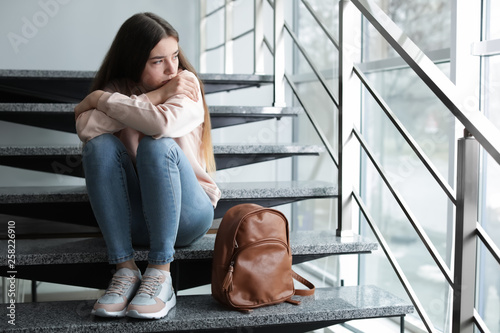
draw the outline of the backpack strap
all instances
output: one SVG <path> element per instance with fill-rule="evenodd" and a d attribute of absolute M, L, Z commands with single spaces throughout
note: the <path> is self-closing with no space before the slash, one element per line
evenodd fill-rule
<path fill-rule="evenodd" d="M 310 289 L 296 289 L 294 293 L 294 295 L 303 296 L 309 296 L 314 294 L 315 290 L 315 286 L 309 281 L 294 271 L 292 269 L 292 274 L 293 278 L 304 285 Z M 290 298 L 285 301 L 294 305 L 298 305 L 302 302 Z"/>
<path fill-rule="evenodd" d="M 295 295 L 304 296 L 309 296 L 314 294 L 315 290 L 315 286 L 309 281 L 294 271 L 292 269 L 292 274 L 293 278 L 304 285 L 310 289 L 303 289 L 295 290 Z"/>

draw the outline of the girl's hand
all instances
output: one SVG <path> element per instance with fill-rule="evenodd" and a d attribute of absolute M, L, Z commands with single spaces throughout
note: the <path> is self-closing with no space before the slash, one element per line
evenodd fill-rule
<path fill-rule="evenodd" d="M 85 112 L 96 108 L 99 99 L 102 95 L 105 92 L 101 90 L 97 90 L 92 92 L 88 95 L 76 106 L 74 110 L 75 114 L 75 121 L 79 116 L 79 115 Z"/>
<path fill-rule="evenodd" d="M 199 91 L 197 79 L 195 77 L 188 75 L 183 75 L 181 70 L 177 75 L 168 82 L 158 89 L 161 90 L 164 100 L 164 101 L 175 95 L 183 94 L 192 100 L 196 102 L 198 101 L 198 97 Z"/>

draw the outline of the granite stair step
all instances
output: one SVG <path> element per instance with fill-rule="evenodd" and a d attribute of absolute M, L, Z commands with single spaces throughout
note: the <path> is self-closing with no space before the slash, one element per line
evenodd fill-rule
<path fill-rule="evenodd" d="M 108 264 L 106 249 L 103 238 L 94 238 L 52 239 L 19 239 L 16 243 L 16 277 L 31 280 L 74 285 L 101 289 L 105 289 L 111 278 L 112 266 Z M 291 232 L 291 244 L 294 264 L 300 263 L 332 255 L 369 253 L 377 249 L 377 243 L 356 235 L 349 237 L 339 237 L 332 231 L 324 230 L 320 231 L 297 231 Z M 181 290 L 210 283 L 213 251 L 216 234 L 208 234 L 190 246 L 176 249 L 171 269 L 175 288 Z M 143 247 L 136 247 L 135 259 L 140 268 L 146 269 L 148 249 Z M 0 256 L 0 262 L 7 262 L 7 240 L 1 240 L 0 249 L 4 250 Z M 6 276 L 4 271 L 1 275 Z"/>
<path fill-rule="evenodd" d="M 16 246 L 16 269 L 21 266 L 44 265 L 108 263 L 104 239 L 99 237 L 91 237 L 89 238 L 20 239 Z M 294 258 L 294 264 L 328 255 L 367 253 L 377 249 L 377 243 L 368 240 L 358 235 L 342 237 L 336 235 L 334 231 L 328 230 L 308 231 L 300 230 L 290 232 L 290 241 Z M 212 258 L 216 234 L 207 234 L 190 246 L 176 249 L 175 260 L 204 260 Z M 143 247 L 136 247 L 135 257 L 137 261 L 147 261 L 148 249 Z M 7 240 L 0 240 L 0 261 L 7 262 Z"/>
<path fill-rule="evenodd" d="M 231 126 L 273 119 L 279 120 L 283 117 L 295 117 L 304 111 L 301 107 L 279 107 L 257 106 L 209 106 L 209 111 L 211 115 L 211 124 L 213 129 L 221 128 Z"/>
<path fill-rule="evenodd" d="M 85 186 L 49 186 L 27 187 L 0 187 L 0 210 L 3 214 L 16 216 L 29 217 L 86 225 L 92 225 L 96 224 L 89 202 Z M 338 193 L 336 185 L 328 182 L 318 181 L 279 181 L 275 182 L 248 182 L 218 183 L 222 196 L 215 211 L 215 218 L 221 218 L 230 207 L 242 203 L 252 202 L 268 207 L 281 205 L 307 199 L 336 198 Z"/>
<path fill-rule="evenodd" d="M 0 120 L 43 128 L 57 130 L 72 133 L 76 133 L 74 117 L 74 111 L 75 103 L 0 103 Z M 209 111 L 211 115 L 211 123 L 213 129 L 266 120 L 271 119 L 280 119 L 283 117 L 293 117 L 298 115 L 303 109 L 299 107 L 277 107 L 255 106 L 209 106 Z"/>
<path fill-rule="evenodd" d="M 243 313 L 229 310 L 218 303 L 209 295 L 178 296 L 175 308 L 164 318 L 159 320 L 136 320 L 127 318 L 115 319 L 98 318 L 89 314 L 94 302 L 90 300 L 16 304 L 15 315 L 15 327 L 9 324 L 7 318 L 0 322 L 0 330 L 13 329 L 13 332 L 29 332 L 33 333 L 44 332 L 72 332 L 76 333 L 91 332 L 165 332 L 172 331 L 191 332 L 195 331 L 230 332 L 304 332 L 353 320 L 380 317 L 402 317 L 413 312 L 414 308 L 410 303 L 392 295 L 374 286 L 351 286 L 332 288 L 318 288 L 313 296 L 297 297 L 301 302 L 300 306 L 286 303 L 257 309 L 250 313 Z"/>
<path fill-rule="evenodd" d="M 81 146 L 53 146 L 49 147 L 43 146 L 26 146 L 22 147 L 0 147 L 0 165 L 8 166 L 26 169 L 79 177 L 84 176 L 81 160 Z M 214 145 L 214 153 L 218 170 L 230 168 L 283 158 L 294 156 L 317 156 L 324 151 L 324 147 L 313 145 L 283 144 L 268 145 L 256 144 L 222 144 L 218 145 Z"/>
<path fill-rule="evenodd" d="M 88 93 L 95 72 L 89 71 L 63 71 L 41 70 L 0 70 L 0 102 L 36 102 L 49 103 L 53 102 L 58 103 L 73 103 L 81 101 Z M 251 87 L 260 87 L 260 86 L 273 83 L 273 75 L 233 74 L 199 74 L 200 78 L 204 83 L 206 95 L 207 94 Z"/>

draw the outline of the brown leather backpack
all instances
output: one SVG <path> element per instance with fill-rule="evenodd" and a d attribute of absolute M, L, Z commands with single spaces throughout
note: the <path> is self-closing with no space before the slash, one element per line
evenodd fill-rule
<path fill-rule="evenodd" d="M 240 204 L 229 209 L 222 220 L 217 233 L 215 242 L 212 269 L 212 296 L 217 300 L 233 309 L 247 311 L 258 307 L 285 302 L 296 304 L 301 303 L 290 298 L 295 295 L 307 296 L 313 294 L 315 288 L 313 284 L 303 278 L 292 270 L 292 256 L 289 238 L 289 228 L 287 219 L 281 212 L 254 204 Z M 293 280 L 294 278 L 309 288 L 309 290 L 295 290 Z"/>

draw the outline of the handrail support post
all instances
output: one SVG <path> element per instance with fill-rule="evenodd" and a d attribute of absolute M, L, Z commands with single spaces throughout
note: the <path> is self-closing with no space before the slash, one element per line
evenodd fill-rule
<path fill-rule="evenodd" d="M 199 37 L 200 45 L 199 70 L 200 73 L 206 73 L 207 65 L 207 59 L 206 61 L 207 54 L 206 50 L 207 46 L 206 25 L 207 23 L 206 12 L 207 5 L 206 0 L 200 0 L 200 26 Z"/>
<path fill-rule="evenodd" d="M 233 60 L 234 56 L 233 51 L 233 0 L 225 0 L 225 18 L 224 29 L 225 33 L 224 40 L 225 40 L 224 45 L 225 45 L 224 52 L 224 70 L 225 74 L 233 74 Z"/>
<path fill-rule="evenodd" d="M 284 0 L 275 0 L 274 3 L 274 102 L 273 106 L 278 107 L 282 107 L 286 106 L 285 97 L 285 48 L 284 39 L 285 29 L 284 6 Z"/>
<path fill-rule="evenodd" d="M 479 173 L 479 143 L 471 136 L 466 132 L 466 137 L 462 138 L 458 140 L 457 154 L 457 197 L 455 239 L 454 274 L 452 324 L 452 333 L 474 333 L 474 316 L 476 273 L 477 243 L 476 236 L 476 226 L 478 215 Z"/>
<path fill-rule="evenodd" d="M 354 61 L 359 58 L 359 54 L 360 48 L 356 39 L 355 29 L 359 26 L 359 15 L 356 17 L 356 9 L 350 0 L 339 0 L 339 46 L 339 57 L 340 61 L 339 68 L 339 115 L 338 152 L 339 156 L 338 181 L 339 190 L 338 207 L 338 217 L 337 235 L 342 236 L 349 236 L 353 234 L 353 222 L 354 218 L 352 191 L 356 185 L 355 183 L 359 178 L 359 149 L 356 151 L 355 139 L 352 134 L 354 125 L 355 115 L 359 118 L 360 102 L 360 87 L 353 70 L 354 66 Z"/>
<path fill-rule="evenodd" d="M 264 74 L 265 70 L 264 61 L 264 10 L 264 0 L 254 0 L 254 74 L 258 75 L 260 74 Z"/>

